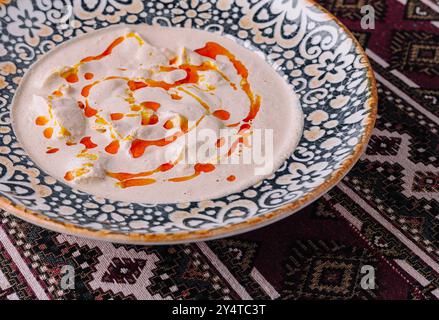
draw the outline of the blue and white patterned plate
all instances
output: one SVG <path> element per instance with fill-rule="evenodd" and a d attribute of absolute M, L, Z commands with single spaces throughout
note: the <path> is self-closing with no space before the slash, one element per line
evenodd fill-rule
<path fill-rule="evenodd" d="M 217 238 L 257 228 L 285 217 L 313 201 L 337 183 L 348 171 L 359 157 L 369 138 L 376 118 L 377 96 L 374 77 L 366 56 L 357 41 L 334 17 L 310 0 L 221 0 L 215 1 L 193 0 L 181 1 L 103 0 L 99 1 L 47 0 L 0 0 L 0 205 L 22 219 L 56 231 L 115 242 L 161 244 Z M 208 201 L 161 205 L 141 203 L 128 203 L 96 197 L 71 188 L 53 178 L 34 165 L 17 142 L 10 121 L 13 95 L 26 70 L 43 54 L 63 42 L 88 31 L 119 23 L 173 26 L 202 29 L 234 36 L 247 45 L 263 52 L 268 60 L 295 89 L 300 98 L 305 117 L 304 134 L 294 154 L 269 178 L 241 192 Z"/>

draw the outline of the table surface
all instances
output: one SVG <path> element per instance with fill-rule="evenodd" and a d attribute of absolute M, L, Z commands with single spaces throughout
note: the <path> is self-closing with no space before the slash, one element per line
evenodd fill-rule
<path fill-rule="evenodd" d="M 363 30 L 360 23 L 362 17 L 360 10 L 363 0 L 323 0 L 318 1 L 341 19 L 365 47 L 377 76 L 379 95 L 379 115 L 373 135 L 365 154 L 338 186 L 299 213 L 265 228 L 235 237 L 203 243 L 155 247 L 128 246 L 93 241 L 51 232 L 21 221 L 0 210 L 0 299 L 279 299 L 439 299 L 439 0 L 367 0 L 375 8 L 376 22 L 375 29 Z M 72 266 L 75 273 L 75 288 L 70 290 L 61 284 L 65 266 Z M 361 278 L 375 274 L 375 288 L 365 286 Z M 415 46 L 420 53 L 412 54 Z"/>

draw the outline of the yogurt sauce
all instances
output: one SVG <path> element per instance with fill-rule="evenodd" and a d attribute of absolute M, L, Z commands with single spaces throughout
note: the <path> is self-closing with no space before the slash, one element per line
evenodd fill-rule
<path fill-rule="evenodd" d="M 25 76 L 15 97 L 12 112 L 14 130 L 20 142 L 33 161 L 52 176 L 84 192 L 116 200 L 151 203 L 171 203 L 203 200 L 223 196 L 252 185 L 269 175 L 292 153 L 302 133 L 303 117 L 296 95 L 278 74 L 259 56 L 228 38 L 200 30 L 135 25 L 111 27 L 84 35 L 59 46 L 40 59 Z M 256 159 L 254 150 L 258 147 L 266 160 Z"/>

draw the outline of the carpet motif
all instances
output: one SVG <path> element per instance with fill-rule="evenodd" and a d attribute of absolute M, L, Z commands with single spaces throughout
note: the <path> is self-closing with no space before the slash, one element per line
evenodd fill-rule
<path fill-rule="evenodd" d="M 156 247 L 144 247 L 106 243 L 59 234 L 30 225 L 0 210 L 0 299 L 278 299 L 439 299 L 439 52 L 439 11 L 421 1 L 375 0 L 321 0 L 321 4 L 340 18 L 365 47 L 378 81 L 379 111 L 376 127 L 365 153 L 347 176 L 333 189 L 317 201 L 293 216 L 265 228 L 230 238 L 196 244 Z M 366 4 L 374 5 L 377 20 L 375 29 L 363 30 L 360 23 L 362 16 L 361 7 Z M 375 269 L 375 289 L 364 289 L 361 283 L 364 265 Z M 64 266 L 74 267 L 75 289 L 65 289 L 62 285 Z"/>

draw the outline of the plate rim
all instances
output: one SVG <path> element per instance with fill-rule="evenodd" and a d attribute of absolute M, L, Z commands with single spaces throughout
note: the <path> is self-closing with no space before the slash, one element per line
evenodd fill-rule
<path fill-rule="evenodd" d="M 288 217 L 315 201 L 334 187 L 350 170 L 360 158 L 369 141 L 376 122 L 378 105 L 378 94 L 375 76 L 367 54 L 350 30 L 330 12 L 314 0 L 304 0 L 320 10 L 340 27 L 353 42 L 359 54 L 365 61 L 367 72 L 368 88 L 371 92 L 371 98 L 363 106 L 370 111 L 366 120 L 365 129 L 360 141 L 355 146 L 353 152 L 335 172 L 323 183 L 311 192 L 292 202 L 284 205 L 274 210 L 238 223 L 210 229 L 202 230 L 185 231 L 174 233 L 143 234 L 132 232 L 128 233 L 104 230 L 94 230 L 69 223 L 53 220 L 46 216 L 15 203 L 0 195 L 0 208 L 25 221 L 49 230 L 75 236 L 79 236 L 90 239 L 116 243 L 142 245 L 167 245 L 212 240 L 231 236 L 258 229 Z"/>

